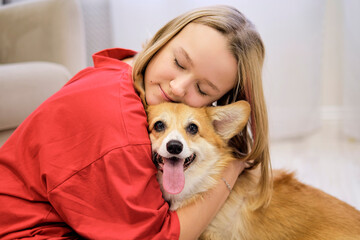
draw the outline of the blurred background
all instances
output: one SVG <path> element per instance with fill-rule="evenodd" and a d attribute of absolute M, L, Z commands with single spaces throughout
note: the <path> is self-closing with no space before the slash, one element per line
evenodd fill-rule
<path fill-rule="evenodd" d="M 264 78 L 264 89 L 268 106 L 270 127 L 271 152 L 273 168 L 283 168 L 296 172 L 300 179 L 337 197 L 360 209 L 360 43 L 360 0 L 277 0 L 273 1 L 259 0 L 181 0 L 138 0 L 134 1 L 122 0 L 2 0 L 0 8 L 0 146 L 4 143 L 14 129 L 43 101 L 57 90 L 77 72 L 87 66 L 92 66 L 91 55 L 100 50 L 113 47 L 131 48 L 140 52 L 142 44 L 167 22 L 176 16 L 188 10 L 203 6 L 219 4 L 231 5 L 239 9 L 255 24 L 263 39 L 266 49 L 266 56 L 263 74 Z"/>

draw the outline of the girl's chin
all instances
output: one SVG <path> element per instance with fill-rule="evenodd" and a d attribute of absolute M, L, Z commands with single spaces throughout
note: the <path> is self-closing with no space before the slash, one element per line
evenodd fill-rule
<path fill-rule="evenodd" d="M 161 103 L 166 102 L 166 100 L 160 97 L 157 98 L 153 97 L 148 97 L 150 98 L 146 98 L 146 103 L 149 105 L 156 105 Z"/>

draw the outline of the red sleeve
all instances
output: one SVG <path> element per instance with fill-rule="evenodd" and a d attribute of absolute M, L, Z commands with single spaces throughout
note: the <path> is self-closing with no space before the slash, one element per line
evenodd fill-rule
<path fill-rule="evenodd" d="M 179 224 L 176 212 L 169 211 L 168 204 L 164 203 L 157 183 L 149 173 L 151 166 L 146 166 L 146 160 L 139 163 L 139 159 L 149 159 L 149 145 L 128 145 L 111 151 L 71 177 L 49 193 L 49 200 L 59 215 L 79 234 L 89 239 L 179 239 Z"/>
<path fill-rule="evenodd" d="M 47 100 L 22 123 L 0 150 L 0 238 L 6 236 L 8 239 L 34 237 L 45 239 L 76 235 L 72 230 L 86 238 L 93 239 L 178 239 L 180 230 L 177 213 L 169 211 L 168 205 L 163 198 L 156 177 L 156 170 L 151 158 L 151 147 L 147 129 L 146 114 L 139 98 L 134 90 L 130 66 L 114 58 L 109 63 L 102 59 L 95 68 L 87 68 L 75 76 L 67 85 Z"/>
<path fill-rule="evenodd" d="M 70 118 L 61 121 L 68 136 L 56 142 L 51 149 L 51 157 L 57 152 L 61 152 L 61 157 L 56 160 L 56 164 L 70 168 L 73 172 L 57 184 L 58 177 L 49 186 L 48 198 L 56 213 L 72 228 L 82 236 L 91 239 L 178 239 L 180 234 L 178 215 L 174 212 L 170 212 L 168 204 L 163 199 L 156 177 L 156 171 L 151 156 L 151 146 L 147 132 L 146 116 L 139 98 L 135 93 L 132 84 L 131 78 L 127 77 L 127 73 L 120 74 L 110 69 L 98 69 L 81 77 L 87 80 L 76 81 L 67 86 L 70 97 L 66 95 L 61 99 L 61 103 L 66 102 L 66 113 L 56 113 Z M 52 173 L 60 172 L 52 166 L 46 166 L 53 171 L 47 173 L 49 182 L 52 178 Z M 115 79 L 121 79 L 121 85 Z"/>

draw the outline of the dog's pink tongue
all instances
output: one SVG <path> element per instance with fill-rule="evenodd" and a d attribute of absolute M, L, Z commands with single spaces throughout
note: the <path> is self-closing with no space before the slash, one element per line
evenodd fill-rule
<path fill-rule="evenodd" d="M 184 161 L 184 159 L 179 159 L 175 161 L 168 159 L 164 158 L 163 175 L 163 186 L 166 191 L 171 194 L 177 194 L 181 192 L 183 190 L 185 182 L 184 171 L 183 167 Z"/>

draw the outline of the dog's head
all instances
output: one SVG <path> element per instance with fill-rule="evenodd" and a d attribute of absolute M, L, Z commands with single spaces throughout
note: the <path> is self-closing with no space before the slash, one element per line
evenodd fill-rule
<path fill-rule="evenodd" d="M 218 174 L 225 164 L 220 164 L 220 162 L 230 158 L 231 151 L 227 145 L 228 140 L 240 132 L 244 127 L 248 121 L 250 110 L 249 104 L 243 100 L 229 105 L 216 107 L 193 108 L 184 104 L 170 103 L 164 103 L 147 107 L 150 137 L 152 144 L 153 156 L 153 160 L 159 170 L 159 181 L 163 189 L 170 195 L 175 195 L 183 192 L 206 191 L 201 189 L 194 190 L 192 186 L 200 185 L 204 186 L 205 178 L 211 175 Z"/>

